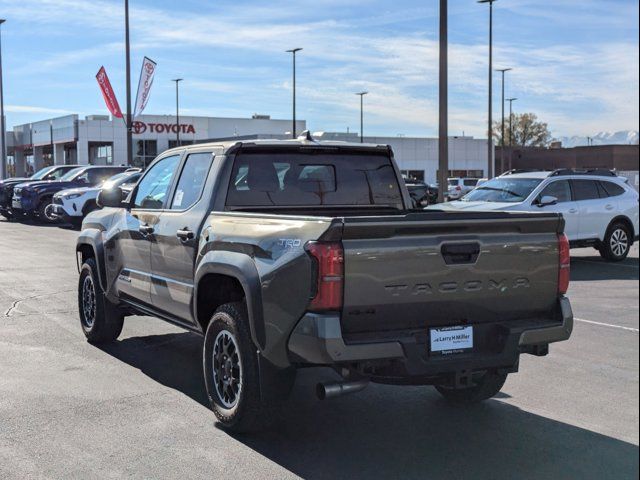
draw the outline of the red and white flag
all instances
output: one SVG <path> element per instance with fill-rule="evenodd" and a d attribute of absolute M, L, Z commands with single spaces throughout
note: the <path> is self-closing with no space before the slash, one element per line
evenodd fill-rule
<path fill-rule="evenodd" d="M 147 57 L 144 57 L 139 81 L 134 111 L 134 117 L 140 115 L 143 111 L 148 103 L 150 91 L 153 81 L 157 64 Z"/>
<path fill-rule="evenodd" d="M 96 76 L 99 86 L 101 90 L 107 107 L 113 116 L 119 118 L 124 118 L 118 102 L 114 91 L 112 87 L 106 72 L 104 66 L 102 66 Z"/>

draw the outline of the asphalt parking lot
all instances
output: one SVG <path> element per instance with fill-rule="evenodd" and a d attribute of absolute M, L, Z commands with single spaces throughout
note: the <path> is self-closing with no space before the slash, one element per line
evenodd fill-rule
<path fill-rule="evenodd" d="M 577 320 L 571 341 L 552 346 L 549 357 L 522 356 L 519 374 L 511 375 L 498 398 L 467 409 L 450 408 L 431 387 L 397 387 L 373 385 L 361 393 L 323 402 L 316 400 L 312 387 L 331 372 L 302 371 L 278 429 L 248 436 L 230 436 L 215 426 L 213 414 L 206 408 L 199 337 L 150 318 L 130 316 L 118 343 L 100 349 L 87 343 L 80 329 L 76 303 L 75 230 L 5 222 L 0 216 L 0 478 L 284 478 L 638 478 L 639 428 L 638 246 L 634 246 L 631 257 L 621 264 L 605 264 L 594 249 L 572 251 L 572 282 L 569 294 Z"/>

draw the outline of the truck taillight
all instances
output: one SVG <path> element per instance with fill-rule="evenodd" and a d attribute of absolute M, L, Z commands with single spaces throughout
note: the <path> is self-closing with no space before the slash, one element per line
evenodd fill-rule
<path fill-rule="evenodd" d="M 562 295 L 566 294 L 569 288 L 570 276 L 570 247 L 568 237 L 563 233 L 558 235 L 559 266 L 558 283 L 558 293 Z"/>
<path fill-rule="evenodd" d="M 315 294 L 310 303 L 309 310 L 316 311 L 338 310 L 342 309 L 343 297 L 344 263 L 344 253 L 341 243 L 337 242 L 308 242 L 305 248 L 316 262 L 316 279 L 317 283 Z"/>

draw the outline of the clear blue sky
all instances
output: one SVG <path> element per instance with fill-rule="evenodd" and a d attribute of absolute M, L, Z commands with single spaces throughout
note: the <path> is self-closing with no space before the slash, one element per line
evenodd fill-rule
<path fill-rule="evenodd" d="M 132 23 L 132 64 L 134 92 L 141 60 L 145 54 L 158 62 L 157 76 L 146 113 L 173 114 L 175 93 L 170 78 L 181 77 L 183 114 L 246 117 L 255 112 L 290 119 L 290 57 L 284 49 L 304 46 L 298 61 L 298 114 L 312 130 L 340 131 L 359 128 L 359 102 L 353 93 L 366 88 L 366 130 L 370 134 L 431 136 L 437 133 L 438 0 L 374 0 L 220 1 L 130 0 Z M 507 96 L 518 97 L 514 109 L 534 112 L 549 124 L 554 135 L 589 135 L 601 131 L 638 129 L 638 1 L 623 0 L 498 0 L 495 4 L 495 67 L 514 67 L 508 75 Z M 9 126 L 68 113 L 107 114 L 95 78 L 99 66 L 105 65 L 124 109 L 123 1 L 99 0 L 0 0 L 0 17 L 8 19 L 2 28 L 6 108 Z M 482 136 L 486 130 L 488 9 L 472 0 L 450 0 L 450 132 Z M 495 117 L 500 115 L 499 76 L 495 75 Z"/>

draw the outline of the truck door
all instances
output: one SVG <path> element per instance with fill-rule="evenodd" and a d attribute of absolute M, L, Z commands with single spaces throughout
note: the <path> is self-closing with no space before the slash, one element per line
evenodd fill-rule
<path fill-rule="evenodd" d="M 210 151 L 191 153 L 184 159 L 176 185 L 167 203 L 167 207 L 160 216 L 155 229 L 155 241 L 151 245 L 152 282 L 151 289 L 151 298 L 154 308 L 167 313 L 180 321 L 194 323 L 192 304 L 194 288 L 195 262 L 198 251 L 199 233 L 210 209 L 211 192 L 205 192 L 205 186 L 214 157 Z"/>
<path fill-rule="evenodd" d="M 124 224 L 117 243 L 120 250 L 120 263 L 116 281 L 117 288 L 123 298 L 145 304 L 151 304 L 150 294 L 151 286 L 151 245 L 156 239 L 155 231 L 161 213 L 165 205 L 175 172 L 180 161 L 180 155 L 173 155 L 162 159 L 152 165 L 139 182 L 136 188 L 130 209 L 126 211 Z"/>

